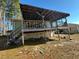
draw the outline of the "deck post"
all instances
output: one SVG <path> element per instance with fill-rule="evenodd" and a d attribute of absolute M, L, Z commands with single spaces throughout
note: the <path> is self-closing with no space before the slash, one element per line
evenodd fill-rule
<path fill-rule="evenodd" d="M 45 25 L 44 16 L 42 16 L 43 24 L 43 25 L 45 29 Z"/>
<path fill-rule="evenodd" d="M 3 33 L 5 36 L 5 22 L 6 16 L 4 11 L 4 15 L 3 24 Z"/>
<path fill-rule="evenodd" d="M 56 28 L 59 40 L 60 40 L 60 37 L 58 29 L 58 22 L 56 20 Z"/>
<path fill-rule="evenodd" d="M 24 23 L 22 18 L 21 24 L 22 22 L 22 29 L 21 27 L 22 33 L 22 43 L 24 47 L 24 35 L 23 30 L 24 26 L 23 28 Z"/>
<path fill-rule="evenodd" d="M 70 40 L 70 29 L 68 23 L 67 24 L 68 30 L 68 35 Z M 67 23 L 67 18 L 66 17 L 65 20 Z"/>
<path fill-rule="evenodd" d="M 50 21 L 51 29 L 53 27 L 52 24 L 53 21 Z"/>
<path fill-rule="evenodd" d="M 51 31 L 51 38 L 52 36 L 52 31 L 53 33 L 52 27 L 53 29 L 52 22 L 54 21 L 50 21 Z M 54 33 L 53 36 L 54 38 Z"/>
<path fill-rule="evenodd" d="M 46 17 L 42 15 L 43 26 L 45 30 L 45 22 L 44 17 Z M 44 39 L 45 37 L 45 35 L 46 31 L 44 31 Z M 46 40 L 47 39 L 45 39 L 45 40 Z"/>

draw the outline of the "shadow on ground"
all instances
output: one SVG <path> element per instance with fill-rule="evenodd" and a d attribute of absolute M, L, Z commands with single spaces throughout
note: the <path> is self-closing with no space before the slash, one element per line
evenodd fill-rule
<path fill-rule="evenodd" d="M 32 39 L 34 38 L 26 40 L 24 42 L 24 46 L 28 46 L 26 45 L 30 46 L 34 46 L 37 45 L 44 44 L 49 41 L 55 41 L 53 40 L 45 39 L 47 40 L 43 39 Z M 7 47 L 5 48 L 0 48 L 0 51 L 5 50 L 7 50 L 17 48 L 23 46 L 22 44 L 12 44 Z"/>

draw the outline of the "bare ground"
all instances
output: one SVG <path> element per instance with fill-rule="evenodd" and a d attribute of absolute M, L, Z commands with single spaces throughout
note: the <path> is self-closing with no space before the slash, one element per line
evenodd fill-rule
<path fill-rule="evenodd" d="M 15 48 L 11 49 L 5 50 L 0 51 L 0 59 L 79 59 L 79 42 L 78 37 L 79 39 L 79 34 L 74 34 L 76 35 L 71 35 L 71 38 L 75 40 L 67 41 L 50 41 L 46 43 L 42 44 L 34 45 L 27 45 Z"/>

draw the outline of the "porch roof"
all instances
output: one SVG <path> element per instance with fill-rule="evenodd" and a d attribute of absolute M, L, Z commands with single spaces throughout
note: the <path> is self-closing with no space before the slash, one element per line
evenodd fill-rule
<path fill-rule="evenodd" d="M 42 8 L 29 5 L 24 4 L 20 4 L 21 9 L 24 20 L 42 20 L 42 17 L 40 16 L 44 16 L 45 17 L 44 20 L 50 20 L 55 21 L 59 19 L 65 18 L 70 15 L 70 14 L 57 11 L 53 10 L 46 9 Z"/>

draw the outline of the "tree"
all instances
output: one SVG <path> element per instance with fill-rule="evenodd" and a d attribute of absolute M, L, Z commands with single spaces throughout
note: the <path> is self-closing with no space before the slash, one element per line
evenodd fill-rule
<path fill-rule="evenodd" d="M 8 14 L 6 16 L 10 18 L 22 19 L 22 17 L 20 7 L 19 0 L 0 0 L 0 11 L 3 11 L 1 12 L 0 13 L 0 17 L 5 15 L 3 14 L 6 13 Z M 14 18 L 14 16 L 15 16 L 15 17 Z"/>
<path fill-rule="evenodd" d="M 4 11 L 6 4 L 6 0 L 0 0 L 0 18 L 2 18 Z"/>
<path fill-rule="evenodd" d="M 9 16 L 8 14 L 9 18 L 22 19 L 22 17 L 20 7 L 19 0 L 7 0 L 7 6 L 9 14 Z"/>

